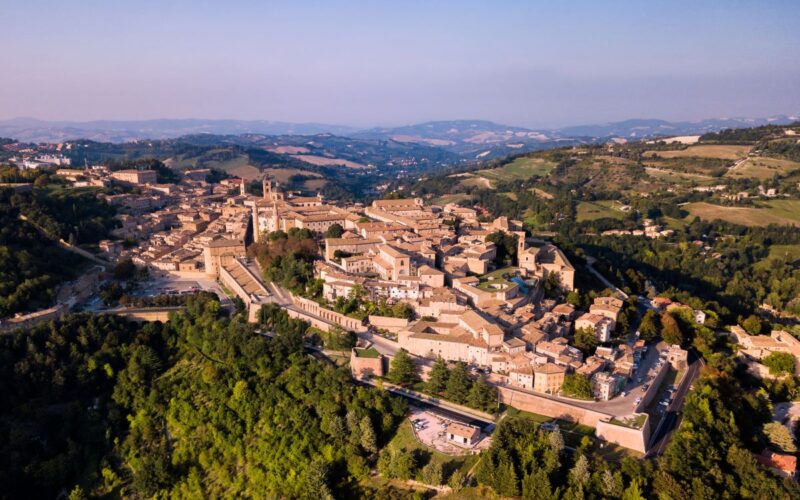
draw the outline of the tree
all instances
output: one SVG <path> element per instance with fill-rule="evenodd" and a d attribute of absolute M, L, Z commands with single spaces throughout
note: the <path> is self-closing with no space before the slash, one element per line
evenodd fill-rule
<path fill-rule="evenodd" d="M 467 371 L 466 365 L 462 362 L 458 362 L 450 372 L 446 388 L 445 396 L 450 400 L 459 404 L 463 404 L 466 400 L 469 394 L 472 383 L 472 381 Z"/>
<path fill-rule="evenodd" d="M 503 231 L 496 231 L 486 237 L 486 241 L 489 242 L 494 243 L 496 247 L 496 252 L 495 263 L 499 266 L 504 266 L 513 263 L 517 253 L 517 245 L 518 237 L 513 234 L 507 233 Z"/>
<path fill-rule="evenodd" d="M 467 405 L 477 409 L 489 412 L 492 412 L 496 410 L 498 405 L 497 390 L 494 386 L 490 385 L 483 377 L 479 377 L 476 381 L 474 381 L 467 397 Z"/>
<path fill-rule="evenodd" d="M 764 433 L 772 445 L 784 453 L 794 453 L 797 451 L 797 447 L 789 430 L 784 425 L 779 422 L 771 422 L 764 425 Z"/>
<path fill-rule="evenodd" d="M 528 474 L 523 478 L 522 485 L 522 498 L 526 500 L 556 500 L 559 496 L 553 492 L 550 479 L 546 469 L 537 467 L 532 473 Z"/>
<path fill-rule="evenodd" d="M 794 356 L 790 353 L 784 352 L 772 352 L 761 360 L 761 363 L 769 368 L 771 375 L 791 374 L 795 372 L 796 360 Z"/>
<path fill-rule="evenodd" d="M 442 462 L 431 460 L 427 465 L 423 467 L 421 474 L 422 482 L 434 486 L 440 486 L 443 482 L 443 473 Z"/>
<path fill-rule="evenodd" d="M 413 383 L 418 379 L 417 372 L 418 368 L 415 362 L 405 350 L 399 350 L 392 360 L 389 372 L 388 371 L 387 377 L 390 381 L 396 384 L 405 386 Z"/>
<path fill-rule="evenodd" d="M 569 481 L 572 486 L 584 486 L 589 481 L 591 474 L 588 460 L 585 455 L 581 455 L 576 461 L 575 464 L 569 473 Z"/>
<path fill-rule="evenodd" d="M 684 340 L 683 333 L 677 320 L 670 312 L 665 312 L 661 314 L 662 334 L 664 341 L 671 345 L 681 345 Z"/>
<path fill-rule="evenodd" d="M 447 484 L 451 487 L 452 491 L 457 494 L 462 490 L 466 483 L 467 478 L 465 473 L 458 469 L 452 473 L 449 479 Z"/>
<path fill-rule="evenodd" d="M 309 496 L 323 500 L 333 500 L 333 496 L 327 483 L 329 472 L 329 466 L 323 459 L 315 459 L 310 466 L 307 475 L 307 488 Z"/>
<path fill-rule="evenodd" d="M 340 238 L 344 232 L 344 228 L 339 224 L 335 223 L 328 228 L 325 233 L 325 238 Z"/>
<path fill-rule="evenodd" d="M 135 276 L 136 272 L 136 267 L 131 259 L 125 259 L 118 262 L 115 266 L 113 272 L 114 279 L 122 281 L 130 280 Z"/>
<path fill-rule="evenodd" d="M 661 326 L 660 317 L 654 310 L 648 309 L 643 316 L 639 328 L 640 338 L 646 342 L 650 342 L 657 336 Z"/>
<path fill-rule="evenodd" d="M 436 394 L 442 393 L 446 388 L 449 375 L 449 370 L 445 361 L 440 357 L 438 357 L 429 373 L 429 378 L 426 384 L 426 389 L 430 392 Z"/>
<path fill-rule="evenodd" d="M 618 498 L 623 492 L 623 480 L 621 474 L 618 472 L 614 472 L 610 469 L 605 469 L 601 475 L 603 492 L 608 498 Z"/>
<path fill-rule="evenodd" d="M 590 328 L 583 328 L 575 330 L 573 345 L 582 351 L 587 357 L 593 354 L 598 344 L 598 341 L 594 331 Z"/>
<path fill-rule="evenodd" d="M 513 497 L 519 495 L 519 490 L 517 477 L 513 462 L 509 459 L 505 459 L 500 462 L 496 470 L 495 489 L 501 496 Z"/>
<path fill-rule="evenodd" d="M 759 317 L 755 315 L 750 315 L 742 322 L 742 326 L 749 334 L 753 335 L 757 335 L 761 334 L 762 330 L 762 326 L 761 321 Z"/>
<path fill-rule="evenodd" d="M 566 296 L 566 302 L 572 305 L 577 308 L 582 307 L 583 301 L 581 294 L 575 290 L 571 290 Z"/>
<path fill-rule="evenodd" d="M 548 444 L 553 451 L 559 456 L 565 448 L 565 442 L 562 434 L 559 428 L 551 431 L 548 437 Z"/>
<path fill-rule="evenodd" d="M 630 484 L 628 488 L 623 492 L 622 496 L 622 500 L 645 500 L 645 498 L 642 494 L 640 487 L 640 480 L 633 480 Z"/>
<path fill-rule="evenodd" d="M 392 465 L 391 469 L 393 477 L 398 479 L 405 480 L 412 478 L 416 469 L 416 460 L 413 453 L 403 449 L 394 453 L 392 457 Z"/>
<path fill-rule="evenodd" d="M 592 399 L 592 385 L 590 379 L 585 375 L 577 373 L 574 373 L 566 376 L 561 388 L 562 393 L 568 396 L 576 398 L 589 400 Z"/>
<path fill-rule="evenodd" d="M 360 422 L 359 427 L 361 435 L 361 447 L 366 451 L 370 453 L 375 453 L 378 451 L 377 440 L 372 423 L 368 416 L 364 416 Z"/>

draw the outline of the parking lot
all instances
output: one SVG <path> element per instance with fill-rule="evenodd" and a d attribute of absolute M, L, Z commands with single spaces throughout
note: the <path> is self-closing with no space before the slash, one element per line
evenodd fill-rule
<path fill-rule="evenodd" d="M 183 295 L 195 293 L 201 291 L 209 291 L 216 294 L 220 299 L 222 307 L 229 307 L 232 303 L 221 287 L 215 280 L 200 278 L 182 278 L 167 276 L 161 276 L 153 279 L 142 285 L 135 295 L 142 296 L 173 295 Z"/>
<path fill-rule="evenodd" d="M 414 407 L 411 407 L 409 416 L 415 436 L 421 443 L 438 451 L 451 455 L 462 455 L 476 453 L 484 449 L 488 448 L 491 443 L 491 438 L 482 433 L 479 441 L 472 446 L 464 446 L 458 445 L 448 440 L 446 434 L 447 428 L 453 420 L 437 414 L 432 411 Z"/>
<path fill-rule="evenodd" d="M 608 401 L 602 401 L 591 403 L 592 407 L 607 413 L 619 416 L 624 416 L 632 414 L 638 404 L 637 399 L 643 397 L 653 380 L 657 371 L 666 361 L 661 358 L 661 351 L 668 347 L 666 343 L 661 342 L 656 345 L 650 346 L 640 362 L 635 373 L 627 383 L 623 393 Z"/>

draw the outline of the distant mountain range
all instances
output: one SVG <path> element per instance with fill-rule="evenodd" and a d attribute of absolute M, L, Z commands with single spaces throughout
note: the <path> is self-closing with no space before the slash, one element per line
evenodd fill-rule
<path fill-rule="evenodd" d="M 358 130 L 351 127 L 324 124 L 304 123 L 291 123 L 261 120 L 250 121 L 240 120 L 166 119 L 131 121 L 93 121 L 83 122 L 61 121 L 48 121 L 29 118 L 17 118 L 9 120 L 0 120 L 0 137 L 11 137 L 23 142 L 57 142 L 79 139 L 118 143 L 147 139 L 170 139 L 188 135 L 205 134 L 228 135 L 253 134 L 276 135 L 314 135 L 322 133 L 328 133 L 345 136 Z"/>
<path fill-rule="evenodd" d="M 512 153 L 621 138 L 629 140 L 662 136 L 696 135 L 728 128 L 745 128 L 768 124 L 787 124 L 798 120 L 797 116 L 780 115 L 768 118 L 730 118 L 708 119 L 697 122 L 675 122 L 653 119 L 635 119 L 611 123 L 536 130 L 479 120 L 460 120 L 438 121 L 395 127 L 381 127 L 364 130 L 346 126 L 314 123 L 293 123 L 259 120 L 254 121 L 234 120 L 168 119 L 133 121 L 96 121 L 84 122 L 50 121 L 22 118 L 0 121 L 0 137 L 11 137 L 23 142 L 59 142 L 78 139 L 117 143 L 149 139 L 167 139 L 200 134 L 231 135 L 254 134 L 277 136 L 282 135 L 303 136 L 330 134 L 357 139 L 391 141 L 443 148 L 464 158 L 485 159 L 504 156 Z"/>

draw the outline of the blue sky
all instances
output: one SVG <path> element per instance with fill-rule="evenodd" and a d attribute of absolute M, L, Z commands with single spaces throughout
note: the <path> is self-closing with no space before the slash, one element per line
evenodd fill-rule
<path fill-rule="evenodd" d="M 175 118 L 229 118 L 334 123 L 361 126 L 403 124 L 436 119 L 474 118 L 532 127 L 551 127 L 635 118 L 696 119 L 725 116 L 759 116 L 800 113 L 800 1 L 704 1 L 682 2 L 562 1 L 321 1 L 83 1 L 3 0 L 3 26 L 0 32 L 0 119 L 21 116 L 66 120 Z"/>

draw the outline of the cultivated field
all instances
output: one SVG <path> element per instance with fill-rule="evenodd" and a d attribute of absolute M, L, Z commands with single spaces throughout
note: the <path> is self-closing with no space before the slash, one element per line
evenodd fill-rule
<path fill-rule="evenodd" d="M 661 181 L 684 184 L 688 183 L 707 184 L 718 182 L 718 180 L 710 176 L 685 172 L 681 172 L 673 170 L 668 170 L 652 167 L 644 167 L 647 174 Z"/>
<path fill-rule="evenodd" d="M 530 191 L 534 193 L 539 197 L 545 199 L 551 200 L 554 198 L 553 195 L 547 192 L 537 188 L 530 188 Z"/>
<path fill-rule="evenodd" d="M 476 174 L 487 179 L 500 181 L 525 180 L 534 176 L 543 177 L 550 173 L 555 166 L 555 164 L 543 158 L 517 158 L 512 162 L 499 168 L 482 170 L 477 171 Z"/>
<path fill-rule="evenodd" d="M 578 222 L 593 220 L 604 218 L 615 218 L 620 219 L 624 217 L 625 213 L 618 209 L 619 203 L 612 201 L 587 202 L 585 201 L 578 204 L 576 218 Z"/>
<path fill-rule="evenodd" d="M 800 169 L 800 163 L 781 159 L 755 157 L 747 159 L 736 167 L 729 170 L 725 177 L 742 178 L 769 179 L 777 175 L 784 175 L 794 170 Z"/>
<path fill-rule="evenodd" d="M 321 156 L 300 154 L 293 157 L 314 165 L 323 166 L 344 166 L 350 168 L 358 169 L 369 168 L 365 165 L 347 160 L 335 158 L 330 158 Z"/>
<path fill-rule="evenodd" d="M 657 151 L 647 151 L 644 156 L 657 156 L 663 158 L 684 158 L 688 157 L 713 158 L 732 160 L 738 159 L 747 155 L 751 148 L 750 146 L 742 145 L 694 145 L 684 149 L 679 150 Z"/>
<path fill-rule="evenodd" d="M 303 176 L 322 178 L 321 174 L 314 172 L 305 170 L 288 168 L 287 169 L 273 168 L 263 169 L 263 173 L 268 175 L 273 179 L 284 184 L 289 182 L 289 179 L 294 175 L 305 175 Z"/>
<path fill-rule="evenodd" d="M 309 149 L 305 147 L 295 146 L 279 146 L 267 149 L 268 151 L 280 154 L 287 154 L 291 155 L 309 153 Z"/>
<path fill-rule="evenodd" d="M 714 220 L 718 219 L 737 224 L 749 226 L 765 226 L 770 224 L 791 225 L 800 225 L 800 200 L 772 200 L 772 201 L 760 203 L 758 207 L 727 207 L 703 202 L 691 203 L 682 207 L 690 213 L 690 218 L 697 216 L 706 220 Z"/>

